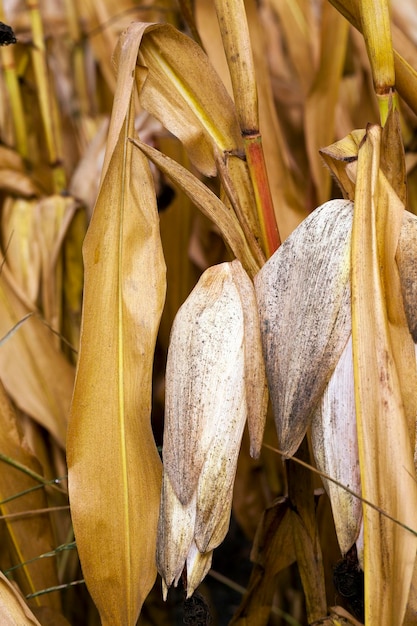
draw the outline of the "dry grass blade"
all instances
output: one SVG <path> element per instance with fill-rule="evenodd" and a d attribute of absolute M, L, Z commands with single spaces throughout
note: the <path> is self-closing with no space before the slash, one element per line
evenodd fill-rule
<path fill-rule="evenodd" d="M 410 397 L 403 388 L 410 376 L 415 379 L 415 368 L 414 345 L 406 322 L 402 301 L 400 281 L 394 258 L 403 216 L 403 206 L 380 170 L 380 127 L 369 128 L 359 154 L 352 236 L 352 327 L 355 392 L 362 491 L 363 497 L 383 508 L 392 516 L 412 528 L 417 528 L 417 488 L 413 458 L 415 399 Z M 364 504 L 364 554 L 366 623 L 384 626 L 403 622 L 415 561 L 417 538 Z M 404 371 L 404 364 L 414 363 Z M 381 458 L 390 462 L 380 463 Z"/>
<path fill-rule="evenodd" d="M 152 178 L 147 161 L 127 138 L 133 133 L 135 76 L 138 41 L 128 30 L 118 49 L 118 82 L 100 191 L 84 246 L 85 281 L 81 345 L 68 434 L 69 490 L 74 531 L 87 586 L 99 610 L 103 625 L 135 625 L 145 597 L 153 585 L 156 575 L 155 556 L 157 523 L 161 478 L 161 464 L 153 438 L 150 421 L 152 368 L 156 336 L 165 296 L 165 266 L 162 253 L 155 196 Z"/>
<path fill-rule="evenodd" d="M 34 478 L 16 468 L 8 467 L 6 472 L 4 465 L 0 474 L 0 498 L 2 502 L 0 506 L 1 514 L 10 519 L 6 519 L 7 536 L 13 564 L 23 563 L 43 553 L 51 550 L 53 546 L 53 535 L 49 517 L 45 515 L 47 503 L 44 490 L 38 490 L 29 492 L 16 499 L 4 502 L 13 495 L 32 488 L 37 484 Z M 41 470 L 39 464 L 25 443 L 15 415 L 3 387 L 0 384 L 0 448 L 3 454 L 39 473 Z M 53 560 L 38 560 L 20 568 L 14 573 L 20 587 L 25 594 L 32 593 L 40 589 L 58 584 L 57 571 Z M 60 604 L 60 598 L 52 595 L 36 601 L 38 605 L 43 604 L 58 608 Z M 33 510 L 33 517 L 26 519 L 13 519 L 13 517 L 27 510 Z M 38 513 L 41 509 L 43 514 Z"/>

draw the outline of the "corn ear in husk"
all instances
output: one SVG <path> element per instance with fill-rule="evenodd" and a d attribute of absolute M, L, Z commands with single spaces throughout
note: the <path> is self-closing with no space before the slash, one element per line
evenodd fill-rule
<path fill-rule="evenodd" d="M 166 409 L 163 452 L 164 468 L 163 484 L 158 533 L 157 564 L 163 580 L 165 596 L 169 585 L 177 583 L 186 563 L 187 581 L 187 596 L 191 595 L 210 567 L 213 549 L 220 544 L 228 530 L 237 460 L 244 426 L 248 416 L 252 455 L 257 456 L 260 452 L 267 403 L 266 380 L 263 362 L 257 310 L 252 283 L 237 260 L 209 268 L 179 311 L 173 325 L 166 369 Z"/>
<path fill-rule="evenodd" d="M 320 207 L 296 229 L 261 269 L 255 279 L 255 286 L 260 315 L 263 347 L 269 386 L 280 448 L 287 455 L 292 456 L 298 448 L 312 419 L 313 412 L 320 399 L 350 335 L 350 300 L 349 267 L 350 230 L 345 221 L 350 220 L 351 204 L 344 200 L 333 200 Z"/>

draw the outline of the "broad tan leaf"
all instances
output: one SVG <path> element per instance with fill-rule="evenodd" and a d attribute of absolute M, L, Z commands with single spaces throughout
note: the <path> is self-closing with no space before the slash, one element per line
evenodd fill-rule
<path fill-rule="evenodd" d="M 352 327 L 355 392 L 362 491 L 363 497 L 379 506 L 393 517 L 411 528 L 417 528 L 417 485 L 413 460 L 416 412 L 415 399 L 415 364 L 414 345 L 408 328 L 402 303 L 400 280 L 394 258 L 403 217 L 404 206 L 393 191 L 379 167 L 381 128 L 374 126 L 368 129 L 366 139 L 359 152 L 352 237 Z M 385 625 L 403 622 L 415 562 L 417 537 L 364 504 L 365 619 L 367 623 Z M 414 392 L 411 396 L 406 387 L 414 381 Z"/>
<path fill-rule="evenodd" d="M 144 600 L 154 583 L 156 575 L 155 557 L 157 522 L 161 481 L 161 465 L 154 441 L 150 421 L 152 368 L 156 337 L 165 295 L 165 266 L 162 253 L 156 204 L 152 178 L 147 161 L 128 139 L 133 132 L 134 112 L 134 74 L 138 43 L 128 29 L 118 46 L 118 81 L 100 191 L 84 246 L 85 280 L 81 345 L 68 434 L 69 489 L 74 530 L 84 575 L 90 592 L 98 608 L 103 625 L 135 626 Z"/>
<path fill-rule="evenodd" d="M 45 512 L 36 514 L 36 509 L 45 509 L 48 505 L 44 490 L 37 490 L 6 502 L 6 500 L 24 491 L 35 487 L 38 483 L 30 476 L 11 465 L 6 465 L 3 460 L 0 475 L 0 506 L 1 514 L 6 516 L 29 511 L 35 513 L 28 516 L 6 518 L 5 522 L 11 553 L 12 565 L 23 563 L 50 551 L 55 547 L 49 516 Z M 38 473 L 43 474 L 40 465 L 29 449 L 20 429 L 14 412 L 3 387 L 0 382 L 0 453 Z M 54 559 L 39 559 L 14 571 L 13 575 L 25 595 L 47 588 L 58 585 L 57 572 Z M 61 606 L 58 594 L 47 594 L 36 598 L 35 604 L 57 607 Z"/>
<path fill-rule="evenodd" d="M 264 266 L 255 278 L 255 286 L 260 314 L 263 347 L 270 393 L 275 417 L 280 448 L 285 454 L 292 455 L 298 448 L 310 423 L 313 412 L 337 363 L 350 334 L 350 312 L 349 259 L 351 204 L 343 199 L 329 202 L 317 209 L 297 228 Z"/>
<path fill-rule="evenodd" d="M 22 626 L 41 626 L 41 625 L 31 611 L 22 598 L 7 579 L 1 571 L 0 573 L 0 617 L 1 621 L 4 626 L 15 626 L 18 624 L 22 624 Z"/>

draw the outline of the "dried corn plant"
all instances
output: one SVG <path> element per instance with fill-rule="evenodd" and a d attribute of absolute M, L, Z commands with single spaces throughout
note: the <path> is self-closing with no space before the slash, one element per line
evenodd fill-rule
<path fill-rule="evenodd" d="M 0 341 L 0 474 L 1 542 L 0 616 L 3 624 L 176 625 L 183 609 L 185 623 L 227 623 L 242 626 L 277 624 L 361 624 L 385 626 L 417 624 L 417 484 L 416 480 L 417 356 L 417 195 L 415 130 L 417 126 L 416 20 L 414 2 L 357 0 L 182 0 L 44 1 L 0 1 L 0 186 L 1 192 Z M 217 571 L 215 558 L 228 534 L 231 516 L 251 550 L 252 571 L 243 589 Z M 209 585 L 216 577 L 244 593 L 231 615 Z"/>

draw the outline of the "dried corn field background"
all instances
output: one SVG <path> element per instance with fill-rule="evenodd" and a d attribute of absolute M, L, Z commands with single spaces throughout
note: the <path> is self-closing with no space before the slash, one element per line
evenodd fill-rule
<path fill-rule="evenodd" d="M 166 626 L 183 624 L 252 626 L 368 624 L 381 626 L 417 624 L 416 356 L 417 148 L 417 5 L 415 0 L 380 2 L 361 0 L 118 0 L 0 0 L 0 517 L 0 622 L 7 625 Z"/>

